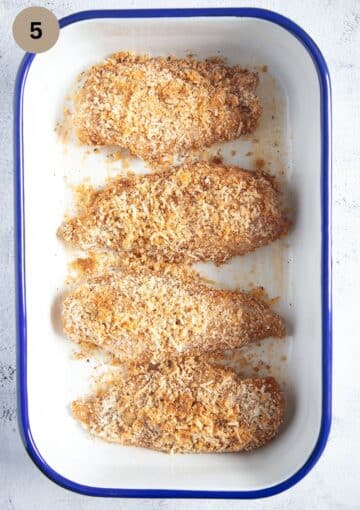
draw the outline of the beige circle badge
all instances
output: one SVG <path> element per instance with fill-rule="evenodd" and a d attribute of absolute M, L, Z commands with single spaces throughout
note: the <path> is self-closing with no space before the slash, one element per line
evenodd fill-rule
<path fill-rule="evenodd" d="M 49 50 L 56 42 L 59 36 L 60 29 L 58 21 L 55 15 L 47 9 L 42 7 L 30 7 L 21 11 L 16 17 L 13 24 L 13 35 L 16 42 L 21 48 L 27 52 L 36 53 L 40 53 Z"/>

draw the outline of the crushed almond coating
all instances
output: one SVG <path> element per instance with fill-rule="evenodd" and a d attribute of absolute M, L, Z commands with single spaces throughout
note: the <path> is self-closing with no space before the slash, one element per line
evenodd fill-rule
<path fill-rule="evenodd" d="M 240 347 L 253 341 L 269 337 L 285 337 L 285 326 L 283 320 L 269 308 L 267 304 L 245 292 L 222 290 L 208 287 L 200 281 L 195 281 L 170 274 L 151 273 L 145 270 L 141 272 L 114 272 L 92 278 L 70 291 L 63 303 L 62 319 L 65 335 L 75 342 L 92 342 L 109 352 L 122 361 L 133 361 L 157 363 L 166 359 L 184 355 L 196 355 Z"/>
<path fill-rule="evenodd" d="M 200 61 L 189 58 L 139 56 L 129 52 L 120 52 L 87 71 L 84 82 L 75 97 L 74 122 L 79 140 L 87 145 L 119 145 L 148 162 L 157 163 L 168 159 L 170 155 L 185 155 L 189 150 L 210 146 L 216 142 L 234 140 L 243 134 L 253 132 L 261 113 L 261 104 L 255 92 L 258 82 L 258 75 L 237 65 L 232 67 L 225 65 L 223 60 L 216 58 Z"/>
<path fill-rule="evenodd" d="M 120 178 L 92 195 L 85 212 L 63 223 L 58 232 L 61 238 L 72 245 L 86 250 L 98 248 L 132 252 L 136 255 L 171 262 L 190 262 L 211 260 L 219 264 L 236 255 L 245 254 L 286 234 L 289 228 L 289 222 L 282 213 L 279 193 L 274 186 L 273 178 L 260 173 L 247 171 L 233 166 L 213 165 L 203 161 L 179 167 L 170 172 L 161 172 L 145 175 Z"/>
<path fill-rule="evenodd" d="M 174 453 L 226 452 L 247 451 L 264 445 L 276 435 L 283 420 L 284 408 L 284 399 L 280 387 L 272 377 L 240 380 L 233 370 L 213 366 L 202 361 L 191 359 L 169 361 L 157 366 L 130 366 L 122 376 L 120 372 L 90 396 L 73 402 L 72 409 L 73 416 L 92 434 L 107 441 L 147 448 Z"/>

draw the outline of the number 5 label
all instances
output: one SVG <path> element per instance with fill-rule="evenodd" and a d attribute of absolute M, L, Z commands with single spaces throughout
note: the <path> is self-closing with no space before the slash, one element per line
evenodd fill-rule
<path fill-rule="evenodd" d="M 42 31 L 40 27 L 41 27 L 42 23 L 39 21 L 31 21 L 31 25 L 30 26 L 31 28 L 30 33 L 30 37 L 33 39 L 38 39 L 42 37 Z"/>
<path fill-rule="evenodd" d="M 40 53 L 49 50 L 57 41 L 60 32 L 58 20 L 52 12 L 45 8 L 41 7 L 31 7 L 23 10 L 16 16 L 13 25 L 13 35 L 16 42 L 23 50 L 33 53 Z"/>

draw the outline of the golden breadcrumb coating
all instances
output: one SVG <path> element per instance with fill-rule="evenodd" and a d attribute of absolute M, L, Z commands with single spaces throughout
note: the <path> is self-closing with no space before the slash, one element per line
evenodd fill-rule
<path fill-rule="evenodd" d="M 235 139 L 254 130 L 261 113 L 261 104 L 255 92 L 258 82 L 258 75 L 237 65 L 232 67 L 226 65 L 218 58 L 199 61 L 189 58 L 139 56 L 131 53 L 121 52 L 94 66 L 85 73 L 85 81 L 76 95 L 74 120 L 79 140 L 87 145 L 118 145 L 147 161 L 156 163 L 175 155 L 184 155 L 192 149 L 208 147 L 217 142 Z"/>
<path fill-rule="evenodd" d="M 123 375 L 119 374 L 111 379 L 92 396 L 72 402 L 72 414 L 90 433 L 107 441 L 169 452 L 189 453 L 194 452 L 233 452 L 257 448 L 267 443 L 276 435 L 283 420 L 284 408 L 284 399 L 280 387 L 272 377 L 240 380 L 233 370 L 220 367 L 215 367 L 199 360 L 185 359 L 148 367 L 129 367 Z"/>
<path fill-rule="evenodd" d="M 245 254 L 288 233 L 289 223 L 282 212 L 279 193 L 273 185 L 273 179 L 261 173 L 247 171 L 233 166 L 213 165 L 203 161 L 178 167 L 172 171 L 121 178 L 95 193 L 83 214 L 64 222 L 58 233 L 61 238 L 71 244 L 84 250 L 100 248 L 121 251 L 130 251 L 139 256 L 145 253 L 150 258 L 175 262 L 215 261 L 218 265 L 235 255 Z"/>
<path fill-rule="evenodd" d="M 285 326 L 283 320 L 265 303 L 246 292 L 223 290 L 210 288 L 200 281 L 192 281 L 168 274 L 162 275 L 145 271 L 130 273 L 114 272 L 92 278 L 70 291 L 64 301 L 62 316 L 64 331 L 68 338 L 76 342 L 91 342 L 110 352 L 121 361 L 132 361 L 157 363 L 166 359 L 182 355 L 197 355 L 209 352 L 221 352 L 227 349 L 240 347 L 250 342 L 270 337 L 285 337 Z"/>

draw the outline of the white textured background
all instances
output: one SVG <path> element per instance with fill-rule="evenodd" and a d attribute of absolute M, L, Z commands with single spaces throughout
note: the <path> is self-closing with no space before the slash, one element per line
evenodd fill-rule
<path fill-rule="evenodd" d="M 360 0 L 248 0 L 242 5 L 269 8 L 290 17 L 307 31 L 319 45 L 329 65 L 333 91 L 333 142 L 334 241 L 333 248 L 334 280 L 334 376 L 333 422 L 328 445 L 320 461 L 310 474 L 295 487 L 284 493 L 269 499 L 256 501 L 118 500 L 93 499 L 70 493 L 50 482 L 37 470 L 27 456 L 18 435 L 16 419 L 16 392 L 14 295 L 12 114 L 12 100 L 14 80 L 22 54 L 12 39 L 11 28 L 14 17 L 22 9 L 31 5 L 41 5 L 53 10 L 58 18 L 79 10 L 98 8 L 185 7 L 233 7 L 241 5 L 240 1 L 197 1 L 83 0 L 57 0 L 50 1 L 0 0 L 0 202 L 0 466 L 0 510 L 54 510 L 167 509 L 188 510 L 201 508 L 223 510 L 227 509 L 320 510 L 335 509 L 360 510 L 360 379 L 358 375 L 360 356 L 360 313 L 359 309 L 360 260 Z"/>

